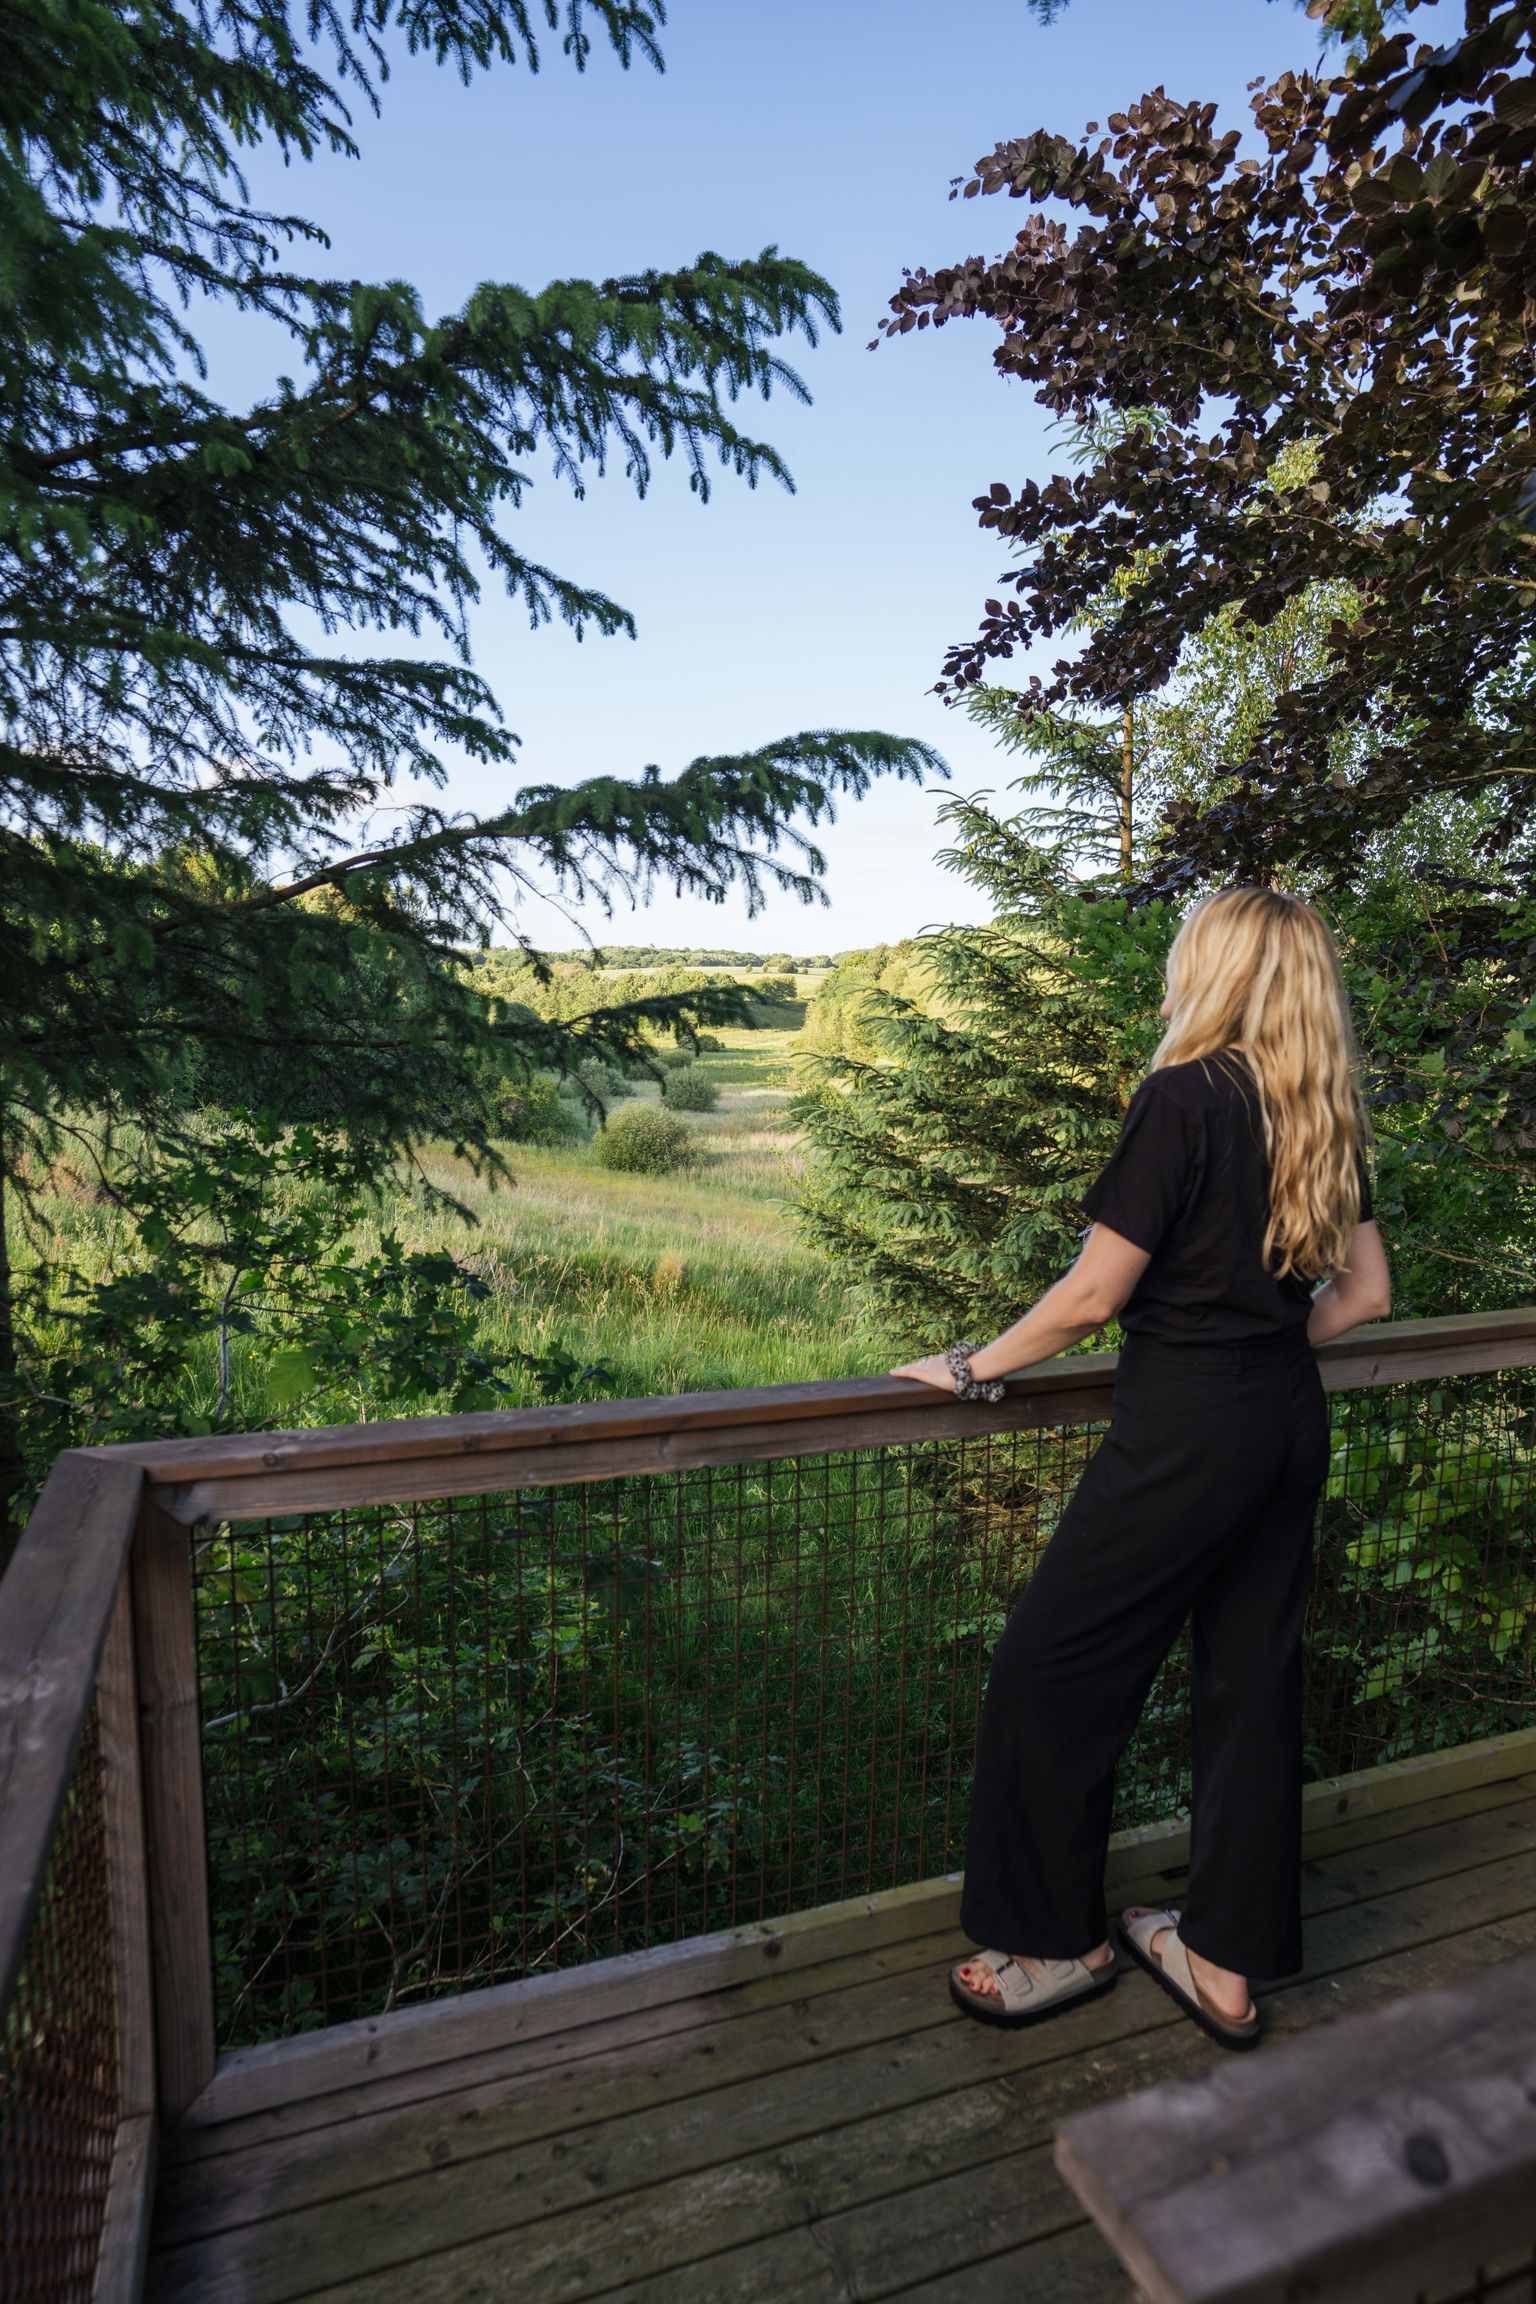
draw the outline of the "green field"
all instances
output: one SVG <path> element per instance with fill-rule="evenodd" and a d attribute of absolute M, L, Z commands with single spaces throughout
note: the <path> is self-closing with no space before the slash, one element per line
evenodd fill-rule
<path fill-rule="evenodd" d="M 487 1286 L 479 1317 L 482 1341 L 494 1356 L 563 1350 L 613 1373 L 578 1388 L 627 1396 L 792 1381 L 879 1370 L 897 1356 L 897 1345 L 857 1303 L 851 1272 L 831 1264 L 800 1236 L 793 1207 L 805 1155 L 788 1118 L 803 1005 L 775 1010 L 773 1025 L 720 1029 L 721 1046 L 697 1057 L 720 1089 L 714 1112 L 679 1115 L 693 1140 L 688 1166 L 663 1177 L 618 1174 L 599 1165 L 592 1140 L 547 1149 L 517 1142 L 500 1146 L 508 1177 L 478 1176 L 446 1147 L 425 1148 L 418 1179 L 388 1181 L 357 1231 L 357 1246 L 367 1254 L 390 1232 L 408 1249 L 447 1250 Z M 33 1209 L 44 1220 L 28 1242 L 28 1255 L 94 1280 L 116 1265 L 120 1222 L 109 1202 L 85 1180 L 85 1157 L 60 1161 Z M 233 1420 L 245 1426 L 308 1420 L 303 1410 L 269 1398 L 262 1359 L 237 1341 L 234 1354 Z M 218 1388 L 212 1342 L 192 1355 L 176 1387 L 193 1415 L 211 1413 Z M 504 1369 L 512 1403 L 538 1398 L 533 1378 L 512 1362 Z M 659 1087 L 642 1080 L 633 1100 L 656 1103 Z"/>
<path fill-rule="evenodd" d="M 414 1245 L 451 1248 L 492 1288 L 491 1339 L 533 1351 L 554 1343 L 616 1369 L 622 1394 L 665 1393 L 870 1372 L 888 1364 L 893 1350 L 856 1311 L 850 1277 L 800 1239 L 791 1207 L 804 1156 L 788 1119 L 797 1024 L 782 1029 L 724 1029 L 716 1035 L 725 1045 L 698 1058 L 722 1091 L 715 1112 L 682 1116 L 694 1139 L 693 1165 L 668 1178 L 614 1174 L 597 1164 L 590 1144 L 550 1150 L 518 1145 L 504 1148 L 514 1181 L 491 1186 L 447 1155 L 426 1156 L 425 1173 L 464 1202 L 477 1220 L 468 1227 L 450 1213 L 388 1199 L 380 1216 Z M 660 1091 L 644 1082 L 637 1097 L 655 1103 Z"/>

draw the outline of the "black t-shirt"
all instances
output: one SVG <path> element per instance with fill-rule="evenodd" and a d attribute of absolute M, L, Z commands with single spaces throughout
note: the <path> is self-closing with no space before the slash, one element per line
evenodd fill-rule
<path fill-rule="evenodd" d="M 1175 1341 L 1239 1342 L 1259 1339 L 1306 1323 L 1313 1285 L 1293 1273 L 1280 1278 L 1263 1265 L 1263 1241 L 1268 1218 L 1268 1170 L 1257 1087 L 1245 1059 L 1230 1050 L 1209 1058 L 1164 1067 L 1149 1074 L 1129 1103 L 1116 1151 L 1083 1198 L 1084 1213 L 1150 1254 L 1151 1262 L 1118 1316 L 1125 1330 Z M 1364 1161 L 1360 1169 L 1362 1223 L 1373 1213 Z"/>

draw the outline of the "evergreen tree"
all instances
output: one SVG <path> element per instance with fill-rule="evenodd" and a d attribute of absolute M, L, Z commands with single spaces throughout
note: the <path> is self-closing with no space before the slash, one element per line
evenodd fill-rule
<path fill-rule="evenodd" d="M 512 783 L 518 744 L 469 656 L 468 618 L 487 581 L 521 601 L 534 627 L 556 618 L 601 636 L 633 630 L 623 606 L 520 550 L 510 520 L 541 457 L 574 487 L 615 459 L 641 492 L 658 457 L 680 456 L 701 496 L 715 464 L 748 482 L 790 479 L 779 456 L 732 413 L 742 396 L 804 389 L 775 346 L 838 322 L 829 284 L 779 252 L 534 289 L 488 281 L 457 311 L 434 317 L 409 285 L 330 276 L 319 226 L 251 204 L 240 155 L 260 142 L 291 163 L 355 151 L 348 103 L 375 107 L 392 52 L 423 50 L 460 73 L 539 62 L 538 33 L 556 32 L 578 69 L 603 37 L 623 64 L 657 55 L 662 0 L 318 0 L 308 11 L 193 1 L 22 0 L 0 30 L 0 977 L 0 1397 L 14 1378 L 4 1190 L 72 1108 L 172 1115 L 198 1050 L 268 1082 L 296 1066 L 330 1105 L 389 1146 L 462 1096 L 466 1056 L 490 1034 L 557 1071 L 568 1053 L 556 1028 L 485 1004 L 457 962 L 534 880 L 577 897 L 663 882 L 717 899 L 741 886 L 754 908 L 768 884 L 812 896 L 822 861 L 805 830 L 883 773 L 917 777 L 942 765 L 926 747 L 878 733 L 808 731 L 663 775 L 653 766 L 562 787 Z M 198 323 L 215 306 L 284 333 L 290 370 L 250 407 L 226 406 L 207 384 Z M 463 758 L 506 778 L 506 800 L 477 820 L 434 797 Z M 610 1020 L 609 1042 L 631 1042 L 673 1004 Z M 402 780 L 417 794 L 381 810 Z"/>
<path fill-rule="evenodd" d="M 1003 1327 L 1072 1260 L 1082 1231 L 1081 1194 L 1113 1146 L 1126 1102 L 1155 1045 L 1163 961 L 1174 923 L 1164 903 L 1132 909 L 1110 879 L 1080 879 L 1078 850 L 1117 840 L 1117 794 L 1094 822 L 1083 795 L 1059 804 L 1044 769 L 1021 780 L 1027 805 L 1006 815 L 984 794 L 952 797 L 940 811 L 953 836 L 940 859 L 988 897 L 996 912 L 988 926 L 950 928 L 898 948 L 899 973 L 883 950 L 845 960 L 826 987 L 834 996 L 794 1109 L 816 1155 L 799 1206 L 804 1230 L 826 1253 L 853 1266 L 870 1300 L 909 1344 Z"/>
<path fill-rule="evenodd" d="M 1082 1191 L 1112 1147 L 1124 1105 L 1153 1049 L 1174 906 L 1138 885 L 1166 802 L 1211 808 L 1287 687 L 1314 676 L 1353 605 L 1336 583 L 1300 595 L 1262 628 L 1226 608 L 1192 639 L 1172 681 L 1137 708 L 1138 770 L 1146 797 L 1126 888 L 1118 867 L 1119 799 L 1112 770 L 1072 735 L 1053 752 L 1050 728 L 1003 690 L 982 691 L 978 714 L 1032 751 L 1038 764 L 1010 787 L 1025 804 L 1006 814 L 985 794 L 953 797 L 942 810 L 955 835 L 944 859 L 991 900 L 992 923 L 915 941 L 902 989 L 881 982 L 880 952 L 837 972 L 846 979 L 799 1111 L 818 1156 L 802 1203 L 805 1225 L 829 1253 L 850 1263 L 911 1345 L 1007 1324 L 1077 1253 Z M 1438 794 L 1362 847 L 1353 886 L 1340 890 L 1322 869 L 1292 868 L 1285 883 L 1322 903 L 1334 926 L 1365 1043 L 1366 1088 L 1377 1135 L 1378 1203 L 1393 1242 L 1394 1298 L 1406 1316 L 1524 1300 L 1536 1285 L 1536 1176 L 1502 1105 L 1480 1079 L 1448 1079 L 1443 1044 L 1474 1032 L 1504 984 L 1498 936 L 1448 984 L 1424 972 L 1421 947 L 1461 905 L 1492 803 Z M 1360 739 L 1343 730 L 1336 739 L 1343 774 Z"/>

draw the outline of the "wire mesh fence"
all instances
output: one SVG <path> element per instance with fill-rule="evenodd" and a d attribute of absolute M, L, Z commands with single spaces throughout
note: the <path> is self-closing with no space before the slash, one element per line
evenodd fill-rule
<path fill-rule="evenodd" d="M 617 1477 L 462 1500 L 364 1508 L 229 1527 L 196 1545 L 205 1771 L 221 2039 L 236 2045 L 901 1884 L 957 1867 L 988 1656 L 1102 1429 L 1072 1424 L 829 1455 Z M 1308 1636 L 1307 1752 L 1311 1774 L 1332 1774 L 1523 1724 L 1529 1717 L 1536 1551 L 1531 1482 L 1536 1376 L 1522 1369 L 1335 1396 L 1333 1454 Z M 1175 1816 L 1188 1800 L 1185 1656 L 1165 1666 L 1119 1774 L 1119 1823 Z"/>
<path fill-rule="evenodd" d="M 94 1710 L 87 1724 L 18 1980 L 6 2012 L 0 2060 L 0 2297 L 8 2304 L 87 2304 L 94 2292 L 97 2246 L 104 2219 L 120 2111 L 113 1926 L 99 1738 Z"/>

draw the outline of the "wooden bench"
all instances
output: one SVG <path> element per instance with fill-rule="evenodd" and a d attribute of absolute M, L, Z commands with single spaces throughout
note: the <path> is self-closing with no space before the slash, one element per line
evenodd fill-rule
<path fill-rule="evenodd" d="M 1536 1956 L 1501 1963 L 1469 1982 L 1414 1996 L 1250 2058 L 1230 2057 L 1198 2082 L 1166 2082 L 1064 2122 L 1057 2134 L 1055 2162 L 1150 2304 L 1326 2304 L 1409 2304 L 1428 2290 L 1473 2283 L 1480 2267 L 1536 2249 Z"/>

